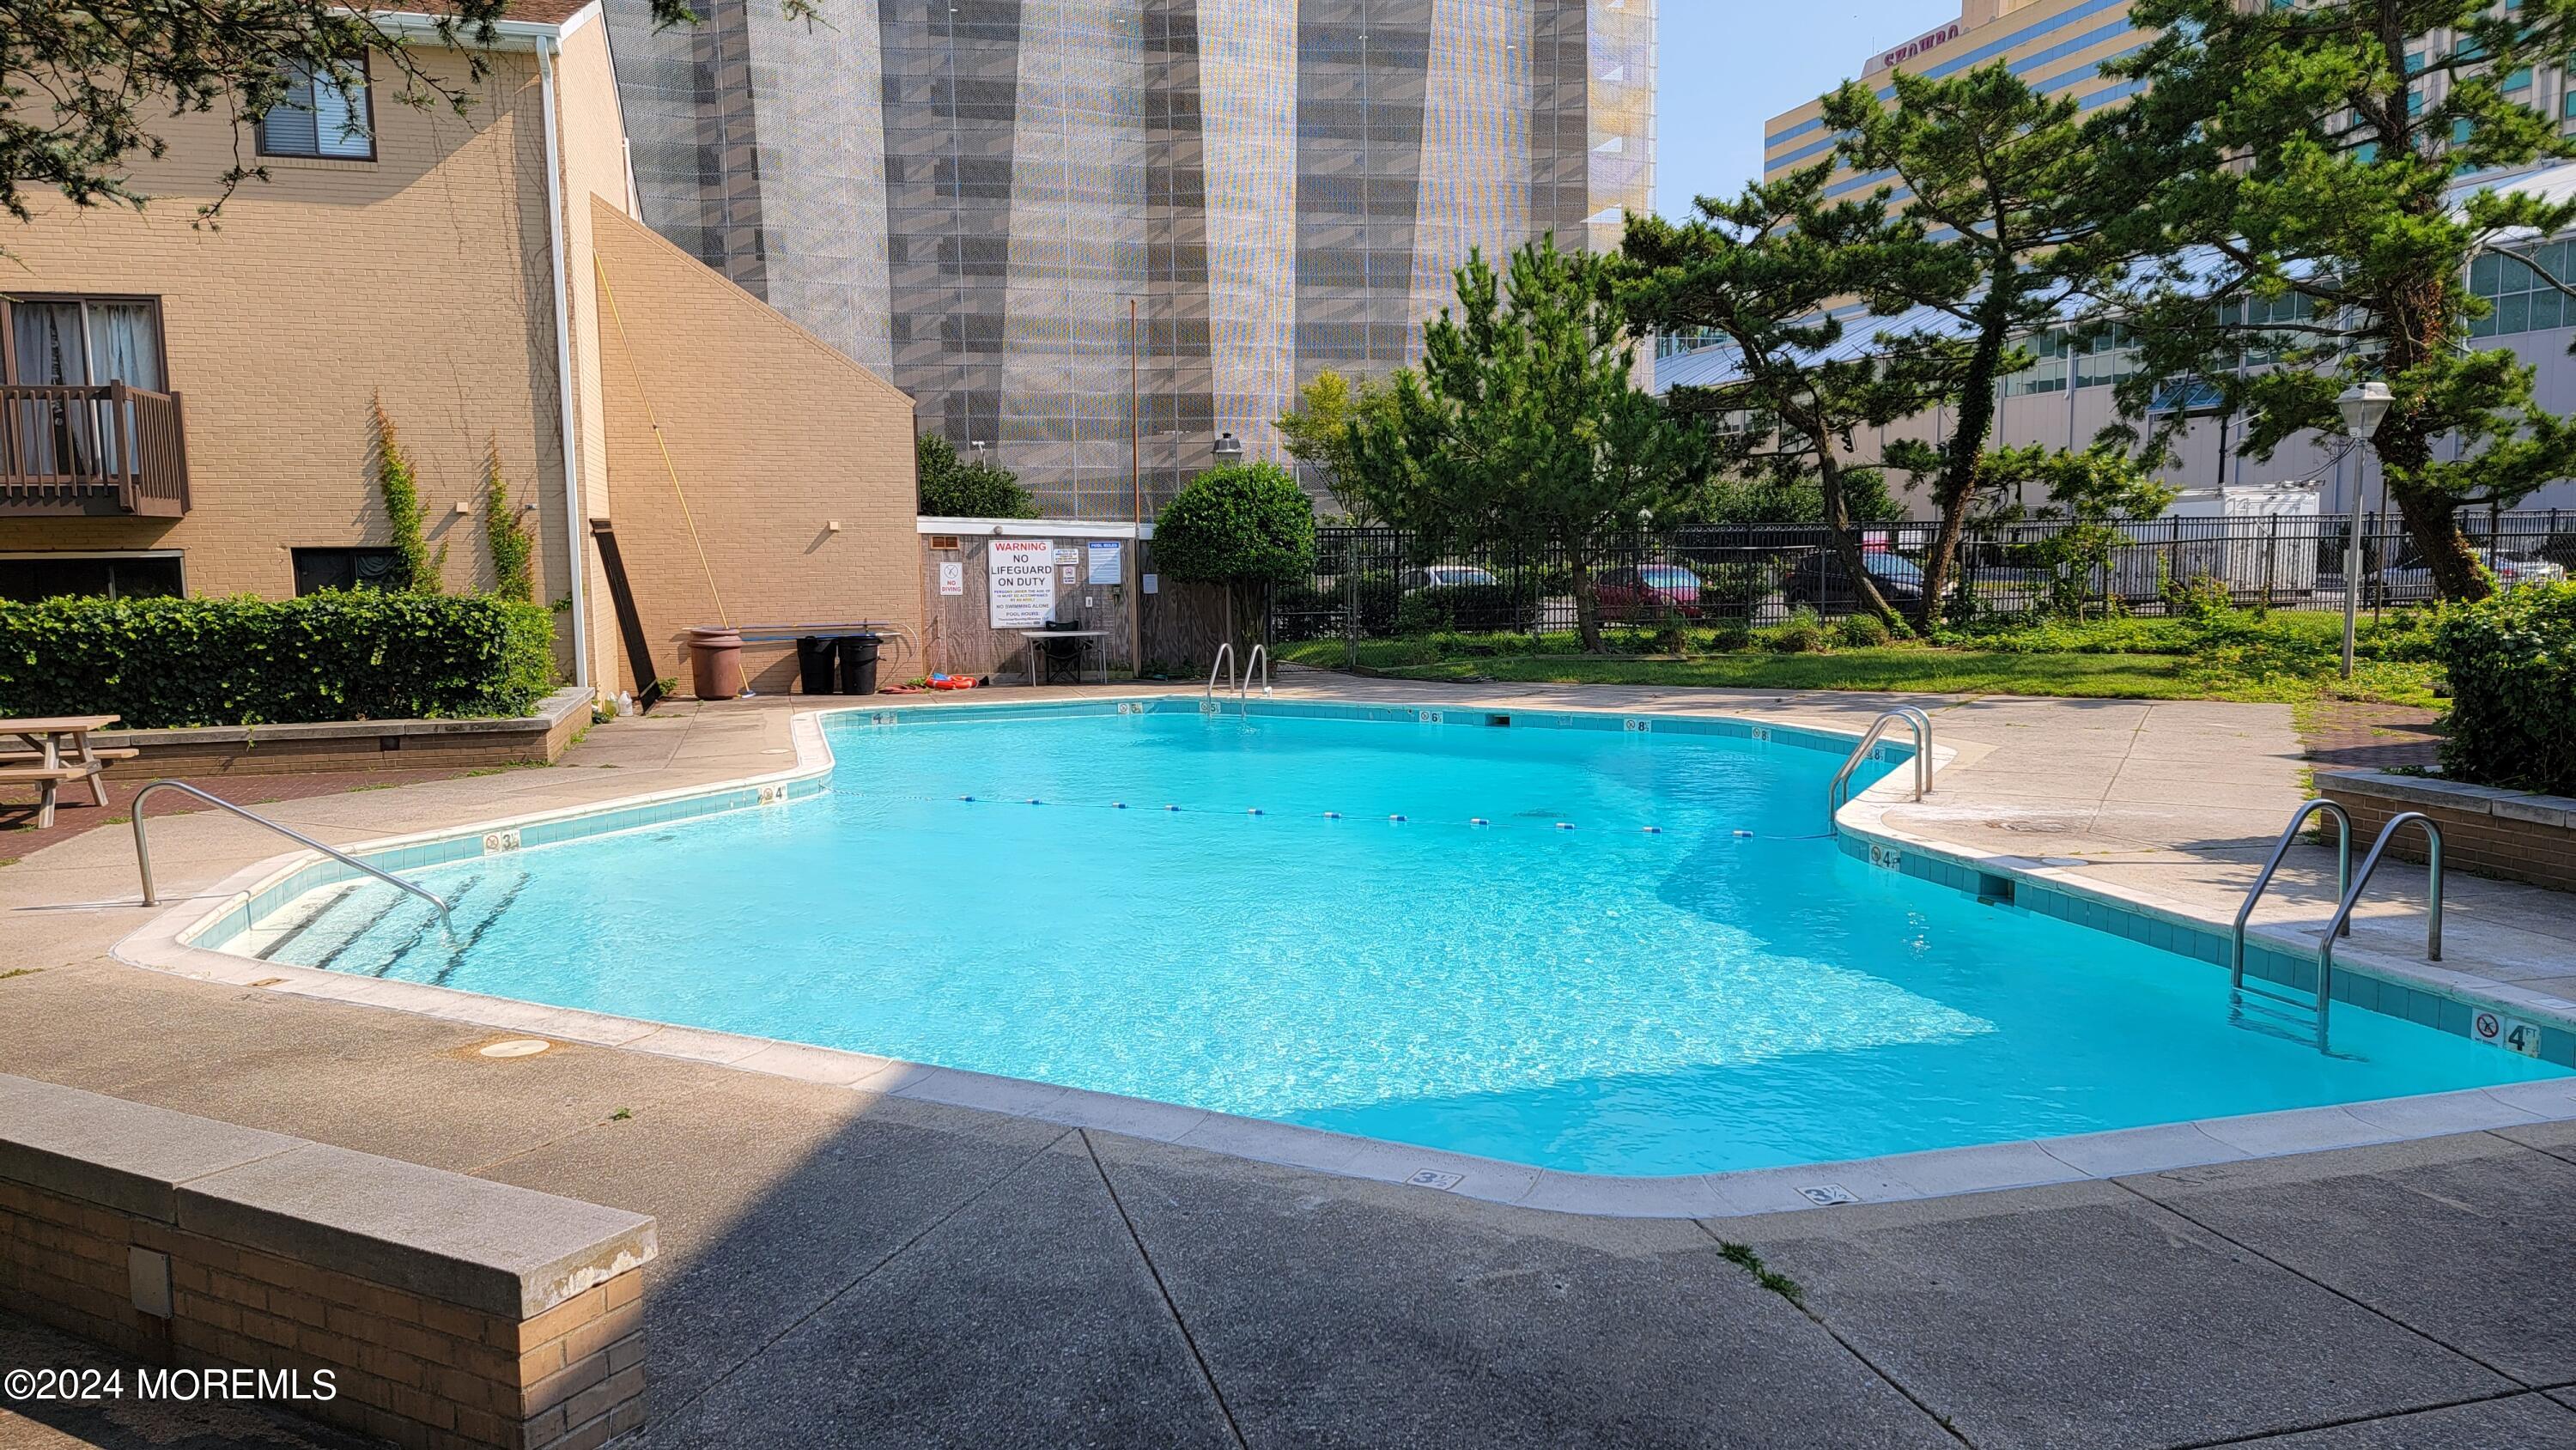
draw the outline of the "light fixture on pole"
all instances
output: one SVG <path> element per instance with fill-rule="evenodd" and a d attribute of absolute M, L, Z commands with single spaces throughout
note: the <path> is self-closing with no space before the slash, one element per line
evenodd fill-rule
<path fill-rule="evenodd" d="M 1229 431 L 1220 434 L 1213 447 L 1214 454 L 1219 460 L 1234 461 L 1242 459 L 1245 451 L 1243 441 Z"/>
<path fill-rule="evenodd" d="M 2362 498 L 2365 490 L 2363 470 L 2357 457 L 2351 493 L 2345 568 L 2345 600 L 2341 675 L 2348 680 L 2354 672 L 2361 561 Z M 2353 385 L 2338 396 L 2337 405 L 2357 456 L 2367 444 L 2393 404 L 2393 395 L 2385 383 L 2374 379 Z"/>

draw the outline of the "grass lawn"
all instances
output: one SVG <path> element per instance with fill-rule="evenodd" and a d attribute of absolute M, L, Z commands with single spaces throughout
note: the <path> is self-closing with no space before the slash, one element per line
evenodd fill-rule
<path fill-rule="evenodd" d="M 1370 674 L 1424 680 L 1722 687 L 1788 691 L 1831 690 L 2051 696 L 2086 698 L 2206 699 L 2295 704 L 2330 697 L 2431 705 L 2434 672 L 2423 666 L 2367 661 L 2349 686 L 2335 677 L 2276 673 L 2258 676 L 2207 666 L 2184 653 L 1953 647 L 1908 644 L 1783 654 L 1756 649 L 1686 656 L 1493 653 L 1454 639 L 1370 641 L 1359 646 L 1359 665 Z M 1284 646 L 1281 659 L 1332 670 L 1345 667 L 1344 644 L 1330 639 Z"/>

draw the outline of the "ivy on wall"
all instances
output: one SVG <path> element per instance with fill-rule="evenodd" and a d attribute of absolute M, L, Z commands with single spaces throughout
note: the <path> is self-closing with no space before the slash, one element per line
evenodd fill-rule
<path fill-rule="evenodd" d="M 498 452 L 497 438 L 487 440 L 484 470 L 483 526 L 495 574 L 494 594 L 513 600 L 533 600 L 534 582 L 532 567 L 533 543 L 518 507 L 512 502 Z"/>
<path fill-rule="evenodd" d="M 442 592 L 446 552 L 443 546 L 433 555 L 425 534 L 426 509 L 420 499 L 413 464 L 399 437 L 398 430 L 378 395 L 372 402 L 376 483 L 388 517 L 392 545 L 400 559 L 393 587 L 399 590 L 433 594 Z"/>

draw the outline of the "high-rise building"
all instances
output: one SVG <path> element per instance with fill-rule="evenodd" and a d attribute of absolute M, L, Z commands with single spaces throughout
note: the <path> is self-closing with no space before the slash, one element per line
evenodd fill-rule
<path fill-rule="evenodd" d="M 1963 0 L 1959 18 L 1860 58 L 1854 75 L 1877 84 L 1882 100 L 1893 97 L 1889 73 L 1895 70 L 1937 78 L 2000 60 L 2043 94 L 2072 93 L 2087 110 L 2135 94 L 2138 84 L 2101 75 L 2101 64 L 2135 51 L 2151 37 L 2129 25 L 2130 0 Z M 1833 153 L 1834 139 L 1821 118 L 1821 101 L 1812 101 L 1772 119 L 1765 127 L 1764 170 L 1766 180 L 1816 163 Z M 1889 181 L 1887 174 L 1836 175 L 1828 194 L 1838 197 Z"/>
<path fill-rule="evenodd" d="M 2153 36 L 2130 23 L 2131 0 L 1963 0 L 1960 18 L 1859 59 L 1858 75 L 1890 100 L 1894 69 L 1940 78 L 1999 61 L 2044 94 L 2072 94 L 2086 111 L 2135 96 L 2145 82 L 2104 76 L 2100 67 L 2143 47 Z M 2138 367 L 2138 346 L 2115 331 L 2078 342 L 2074 330 L 2055 326 L 2021 340 L 2034 356 L 2030 366 L 2001 381 L 1994 427 L 1997 444 L 2081 447 L 2118 417 L 2112 387 Z M 2576 412 L 2576 299 L 2566 299 L 2519 259 L 2540 250 L 2551 264 L 2576 267 L 2576 234 L 2561 234 L 2483 255 L 2468 269 L 2467 286 L 2494 309 L 2471 323 L 2471 348 L 2509 348 L 2537 369 L 2535 385 L 2543 407 Z M 2340 466 L 2340 439 L 2302 434 L 2264 458 L 2243 458 L 2229 446 L 2233 418 L 2198 421 L 2181 436 L 2167 481 L 2185 487 L 2314 480 L 2329 514 L 2344 513 L 2363 476 Z M 1765 178 L 1776 178 L 1831 157 L 1835 140 L 1814 101 L 1772 119 L 1765 127 Z M 1657 338 L 1656 387 L 1708 386 L 1734 375 L 1732 351 L 1713 335 L 1682 333 Z M 2576 65 L 2517 68 L 2496 78 L 2500 89 L 2576 134 Z M 2522 187 L 2553 197 L 2576 185 L 2576 166 L 2546 160 L 2518 170 L 2463 174 L 2455 197 L 2482 188 Z M 1876 459 L 1896 439 L 1938 440 L 1948 427 L 1945 412 L 1937 410 L 1866 431 L 1855 440 L 1855 458 Z M 1827 198 L 1840 199 L 1885 184 L 1899 208 L 1910 194 L 1888 172 L 1856 173 L 1842 166 L 1828 179 Z M 2466 38 L 2454 29 L 2440 29 L 2412 38 L 2405 52 L 2410 74 L 2424 69 L 2426 58 L 2453 54 Z M 2524 506 L 2556 509 L 2576 505 L 2576 481 L 2561 481 L 2529 497 Z M 2438 104 L 2455 78 L 2439 70 L 2416 84 L 2423 104 Z M 1866 308 L 1854 302 L 1841 313 L 1860 331 Z M 2245 368 L 2266 365 L 2249 353 Z"/>
<path fill-rule="evenodd" d="M 1018 472 L 1054 512 L 1123 518 L 1131 505 L 1131 383 L 1146 508 L 1212 461 L 1226 433 L 1259 458 L 1276 449 L 1271 422 L 1318 371 L 1376 375 L 1418 356 L 1421 323 L 1452 296 L 1451 273 L 1475 247 L 1497 257 L 1540 235 L 1568 247 L 1615 248 L 1624 211 L 1647 206 L 1652 187 L 1655 0 L 823 0 L 820 22 L 788 19 L 776 0 L 713 0 L 700 27 L 654 33 L 643 0 L 610 0 L 640 208 L 651 225 L 915 396 L 922 427 Z"/>

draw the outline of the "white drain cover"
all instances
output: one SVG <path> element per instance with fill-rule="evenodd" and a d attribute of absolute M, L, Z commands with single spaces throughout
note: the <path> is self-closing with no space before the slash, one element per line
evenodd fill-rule
<path fill-rule="evenodd" d="M 539 1039 L 511 1039 L 490 1044 L 479 1050 L 480 1055 L 491 1058 L 515 1058 L 536 1055 L 549 1049 L 552 1043 Z"/>

